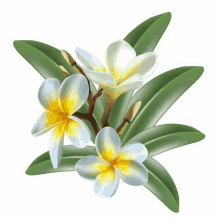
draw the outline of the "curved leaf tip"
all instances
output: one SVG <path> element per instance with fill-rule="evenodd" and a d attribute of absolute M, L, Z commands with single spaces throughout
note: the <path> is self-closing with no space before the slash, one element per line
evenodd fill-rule
<path fill-rule="evenodd" d="M 171 19 L 172 15 L 171 12 L 167 12 L 163 14 L 166 15 L 170 17 Z"/>

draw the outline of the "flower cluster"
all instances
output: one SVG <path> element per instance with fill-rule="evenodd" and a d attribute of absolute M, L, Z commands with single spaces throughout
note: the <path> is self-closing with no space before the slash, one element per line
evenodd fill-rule
<path fill-rule="evenodd" d="M 87 126 L 78 116 L 86 116 L 85 119 L 89 120 L 94 127 L 94 120 L 91 109 L 94 109 L 95 101 L 98 96 L 89 101 L 90 109 L 89 114 L 77 112 L 80 108 L 87 100 L 91 92 L 90 89 L 89 80 L 99 84 L 102 88 L 100 95 L 103 91 L 106 95 L 106 108 L 103 117 L 104 121 L 102 129 L 98 128 L 95 144 L 98 156 L 87 156 L 80 159 L 77 163 L 75 167 L 80 176 L 91 180 L 95 180 L 95 193 L 102 197 L 111 197 L 116 192 L 120 178 L 126 183 L 132 185 L 143 185 L 147 182 L 148 176 L 148 171 L 142 163 L 147 157 L 148 152 L 145 146 L 140 143 L 131 143 L 122 147 L 119 135 L 114 129 L 106 125 L 109 113 L 114 103 L 120 95 L 130 90 L 136 89 L 143 85 L 145 79 L 153 69 L 156 63 L 156 55 L 152 52 L 136 56 L 135 50 L 126 42 L 122 40 L 113 43 L 108 47 L 106 57 L 106 66 L 96 57 L 90 53 L 77 47 L 76 52 L 77 56 L 85 67 L 75 66 L 80 70 L 80 74 L 70 75 L 66 74 L 66 79 L 60 84 L 59 80 L 52 78 L 47 78 L 41 86 L 39 90 L 39 101 L 46 111 L 42 114 L 32 129 L 32 135 L 38 136 L 52 129 L 53 131 L 50 138 L 49 147 L 50 156 L 54 169 L 57 168 L 62 157 L 62 151 L 65 131 L 74 146 L 81 148 L 86 147 L 91 140 L 91 133 Z M 67 55 L 66 59 L 70 59 Z M 73 65 L 76 65 L 73 60 Z"/>

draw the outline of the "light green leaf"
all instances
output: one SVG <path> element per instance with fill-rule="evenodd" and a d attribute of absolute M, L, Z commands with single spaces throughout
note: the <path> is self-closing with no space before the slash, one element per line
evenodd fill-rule
<path fill-rule="evenodd" d="M 124 39 L 127 42 L 134 48 L 138 56 L 139 55 L 145 53 L 154 51 L 154 50 L 165 31 L 171 19 L 171 13 L 167 13 L 161 14 L 151 18 L 145 21 L 132 30 Z M 130 100 L 133 94 L 133 90 L 131 91 L 121 95 L 114 105 L 109 119 L 109 124 L 112 128 L 117 129 L 119 125 L 123 122 L 123 119 L 127 111 L 127 108 Z"/>
<path fill-rule="evenodd" d="M 162 165 L 160 165 L 157 161 L 150 157 L 148 157 L 143 163 L 143 165 L 147 168 L 149 172 L 148 177 L 148 181 L 144 186 L 148 189 L 165 204 L 168 208 L 174 212 L 178 212 L 179 210 L 179 197 L 177 189 L 174 182 L 169 174 Z"/>
<path fill-rule="evenodd" d="M 122 123 L 125 116 L 127 112 L 127 108 L 131 99 L 132 95 L 134 91 L 133 90 L 128 92 L 127 92 L 121 95 L 116 101 L 111 111 L 111 113 L 109 119 L 109 126 L 115 129 L 116 130 L 120 125 Z"/>
<path fill-rule="evenodd" d="M 175 124 L 163 124 L 165 125 L 161 125 L 155 126 L 144 131 L 135 136 L 126 143 L 125 144 L 131 143 L 134 142 L 139 142 L 143 144 L 144 144 L 148 151 L 150 157 L 151 156 L 152 157 L 159 154 L 172 149 L 182 146 L 200 141 L 204 139 L 205 135 L 194 128 L 185 125 Z"/>
<path fill-rule="evenodd" d="M 63 147 L 63 153 L 61 161 L 57 169 L 54 169 L 51 162 L 49 154 L 49 152 L 46 152 L 34 160 L 31 164 L 26 171 L 26 174 L 31 175 L 36 175 L 50 173 L 59 172 L 74 171 L 75 169 L 75 165 L 78 160 L 85 156 L 92 155 L 97 155 L 95 147 L 89 146 L 88 146 L 84 148 L 77 148 L 72 145 L 68 145 Z"/>
<path fill-rule="evenodd" d="M 124 39 L 126 41 L 135 49 L 137 55 L 139 55 L 148 52 L 153 51 L 164 33 L 170 22 L 171 18 L 171 13 L 169 12 L 167 13 L 161 14 L 153 17 L 145 21 L 132 30 Z"/>
<path fill-rule="evenodd" d="M 121 138 L 124 144 L 136 135 L 144 131 L 148 128 L 153 127 L 165 113 L 175 102 L 189 87 L 195 83 L 202 74 L 205 68 L 201 67 L 182 67 L 180 68 L 174 69 L 160 75 L 150 81 L 139 90 L 132 98 L 129 104 L 128 109 L 132 106 L 132 104 L 141 99 L 142 104 L 137 114 L 132 121 L 127 127 Z"/>

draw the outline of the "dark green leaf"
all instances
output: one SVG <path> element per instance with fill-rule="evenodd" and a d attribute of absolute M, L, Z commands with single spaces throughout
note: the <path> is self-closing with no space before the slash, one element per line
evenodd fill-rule
<path fill-rule="evenodd" d="M 171 19 L 171 13 L 168 12 L 151 18 L 145 21 L 131 31 L 124 39 L 127 42 L 134 48 L 138 56 L 139 55 L 148 52 L 152 52 L 155 48 L 165 31 Z M 133 93 L 133 91 L 131 91 L 121 95 L 114 105 L 111 114 L 109 121 L 110 126 L 114 128 L 115 129 L 117 129 L 119 125 L 123 122 L 123 119 L 127 111 L 127 109 L 128 105 Z"/>
<path fill-rule="evenodd" d="M 128 109 L 134 103 L 139 100 L 141 100 L 142 104 L 137 114 L 130 124 L 127 127 L 121 138 L 123 141 L 123 143 L 127 142 L 136 135 L 144 131 L 148 128 L 153 127 L 165 113 L 175 102 L 189 87 L 195 83 L 202 74 L 205 68 L 202 67 L 183 67 L 174 69 L 160 75 L 150 81 L 139 90 L 132 98 L 129 104 Z"/>
<path fill-rule="evenodd" d="M 148 178 L 148 182 L 144 186 L 148 189 L 165 204 L 168 208 L 174 212 L 178 212 L 179 210 L 179 197 L 177 189 L 174 182 L 169 174 L 162 165 L 160 165 L 157 161 L 150 157 L 148 157 L 143 163 L 146 168 L 148 169 L 149 173 Z"/>
<path fill-rule="evenodd" d="M 131 31 L 124 39 L 126 41 L 134 48 L 138 56 L 139 55 L 148 52 L 153 51 L 161 38 L 170 22 L 171 18 L 171 13 L 168 12 L 151 18 L 145 21 Z"/>
<path fill-rule="evenodd" d="M 205 135 L 197 130 L 191 127 L 185 125 L 175 124 L 166 124 L 164 125 L 159 125 L 148 129 L 137 135 L 127 142 L 126 144 L 134 142 L 139 142 L 145 145 L 148 150 L 149 156 L 154 156 L 166 151 L 185 145 L 200 141 L 204 139 Z"/>
<path fill-rule="evenodd" d="M 26 174 L 31 175 L 36 175 L 49 173 L 58 172 L 74 171 L 75 169 L 75 165 L 78 160 L 85 156 L 92 155 L 97 155 L 95 147 L 89 146 L 88 146 L 84 148 L 77 148 L 72 145 L 68 145 L 63 147 L 63 155 L 60 163 L 57 169 L 54 169 L 51 162 L 49 154 L 49 152 L 46 152 L 33 161 L 26 171 Z"/>

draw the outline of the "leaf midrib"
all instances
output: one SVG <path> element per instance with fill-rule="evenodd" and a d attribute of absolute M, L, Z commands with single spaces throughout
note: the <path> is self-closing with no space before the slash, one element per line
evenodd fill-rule
<path fill-rule="evenodd" d="M 178 134 L 185 133 L 183 134 L 191 133 L 189 134 L 198 133 L 202 133 L 200 132 L 176 132 L 176 133 L 164 135 L 160 137 L 154 139 L 145 143 L 144 144 L 144 145 L 147 144 L 151 143 L 165 137 L 167 137 Z"/>
<path fill-rule="evenodd" d="M 31 45 L 26 42 L 20 41 L 18 41 L 18 42 L 27 46 L 34 49 L 35 51 L 40 52 L 43 56 L 49 58 L 56 66 L 57 64 L 57 68 L 59 66 L 53 59 L 44 53 L 42 51 Z M 25 59 L 26 61 L 30 63 L 29 61 Z M 18 53 L 20 54 L 19 50 Z M 35 68 L 34 65 L 33 67 Z"/>
<path fill-rule="evenodd" d="M 143 34 L 139 39 L 135 45 L 134 48 L 136 47 L 139 42 L 143 37 L 143 35 L 147 33 L 148 31 L 152 29 L 153 26 L 161 20 L 161 18 L 164 18 L 162 17 L 167 16 L 167 14 L 165 14 L 161 16 L 156 20 L 151 24 L 153 25 L 150 25 L 150 26 Z M 160 38 L 161 40 L 163 33 L 159 39 L 160 41 Z M 168 24 L 167 27 L 169 24 L 168 22 Z"/>
<path fill-rule="evenodd" d="M 161 182 L 170 193 L 175 202 L 177 206 L 178 208 L 179 206 L 179 205 L 177 201 L 176 200 L 176 199 L 173 194 L 167 186 L 159 177 L 154 174 L 149 170 L 147 171 L 150 172 L 156 179 L 160 181 L 160 184 Z M 147 188 L 147 186 L 143 185 L 145 187 L 153 193 L 150 189 Z M 160 200 L 162 201 L 161 198 Z"/>
<path fill-rule="evenodd" d="M 33 41 L 29 40 L 25 40 L 27 41 L 22 41 L 22 43 L 25 43 L 30 46 L 34 48 L 42 53 L 49 58 L 58 66 L 60 65 L 51 57 L 47 54 L 42 51 L 41 48 L 36 47 L 31 44 L 29 44 L 30 41 L 30 43 Z M 61 51 L 58 49 L 46 44 L 42 43 L 43 44 L 52 48 L 58 52 L 56 53 L 60 52 L 61 55 Z M 37 43 L 41 43 L 42 42 L 34 41 Z"/>

